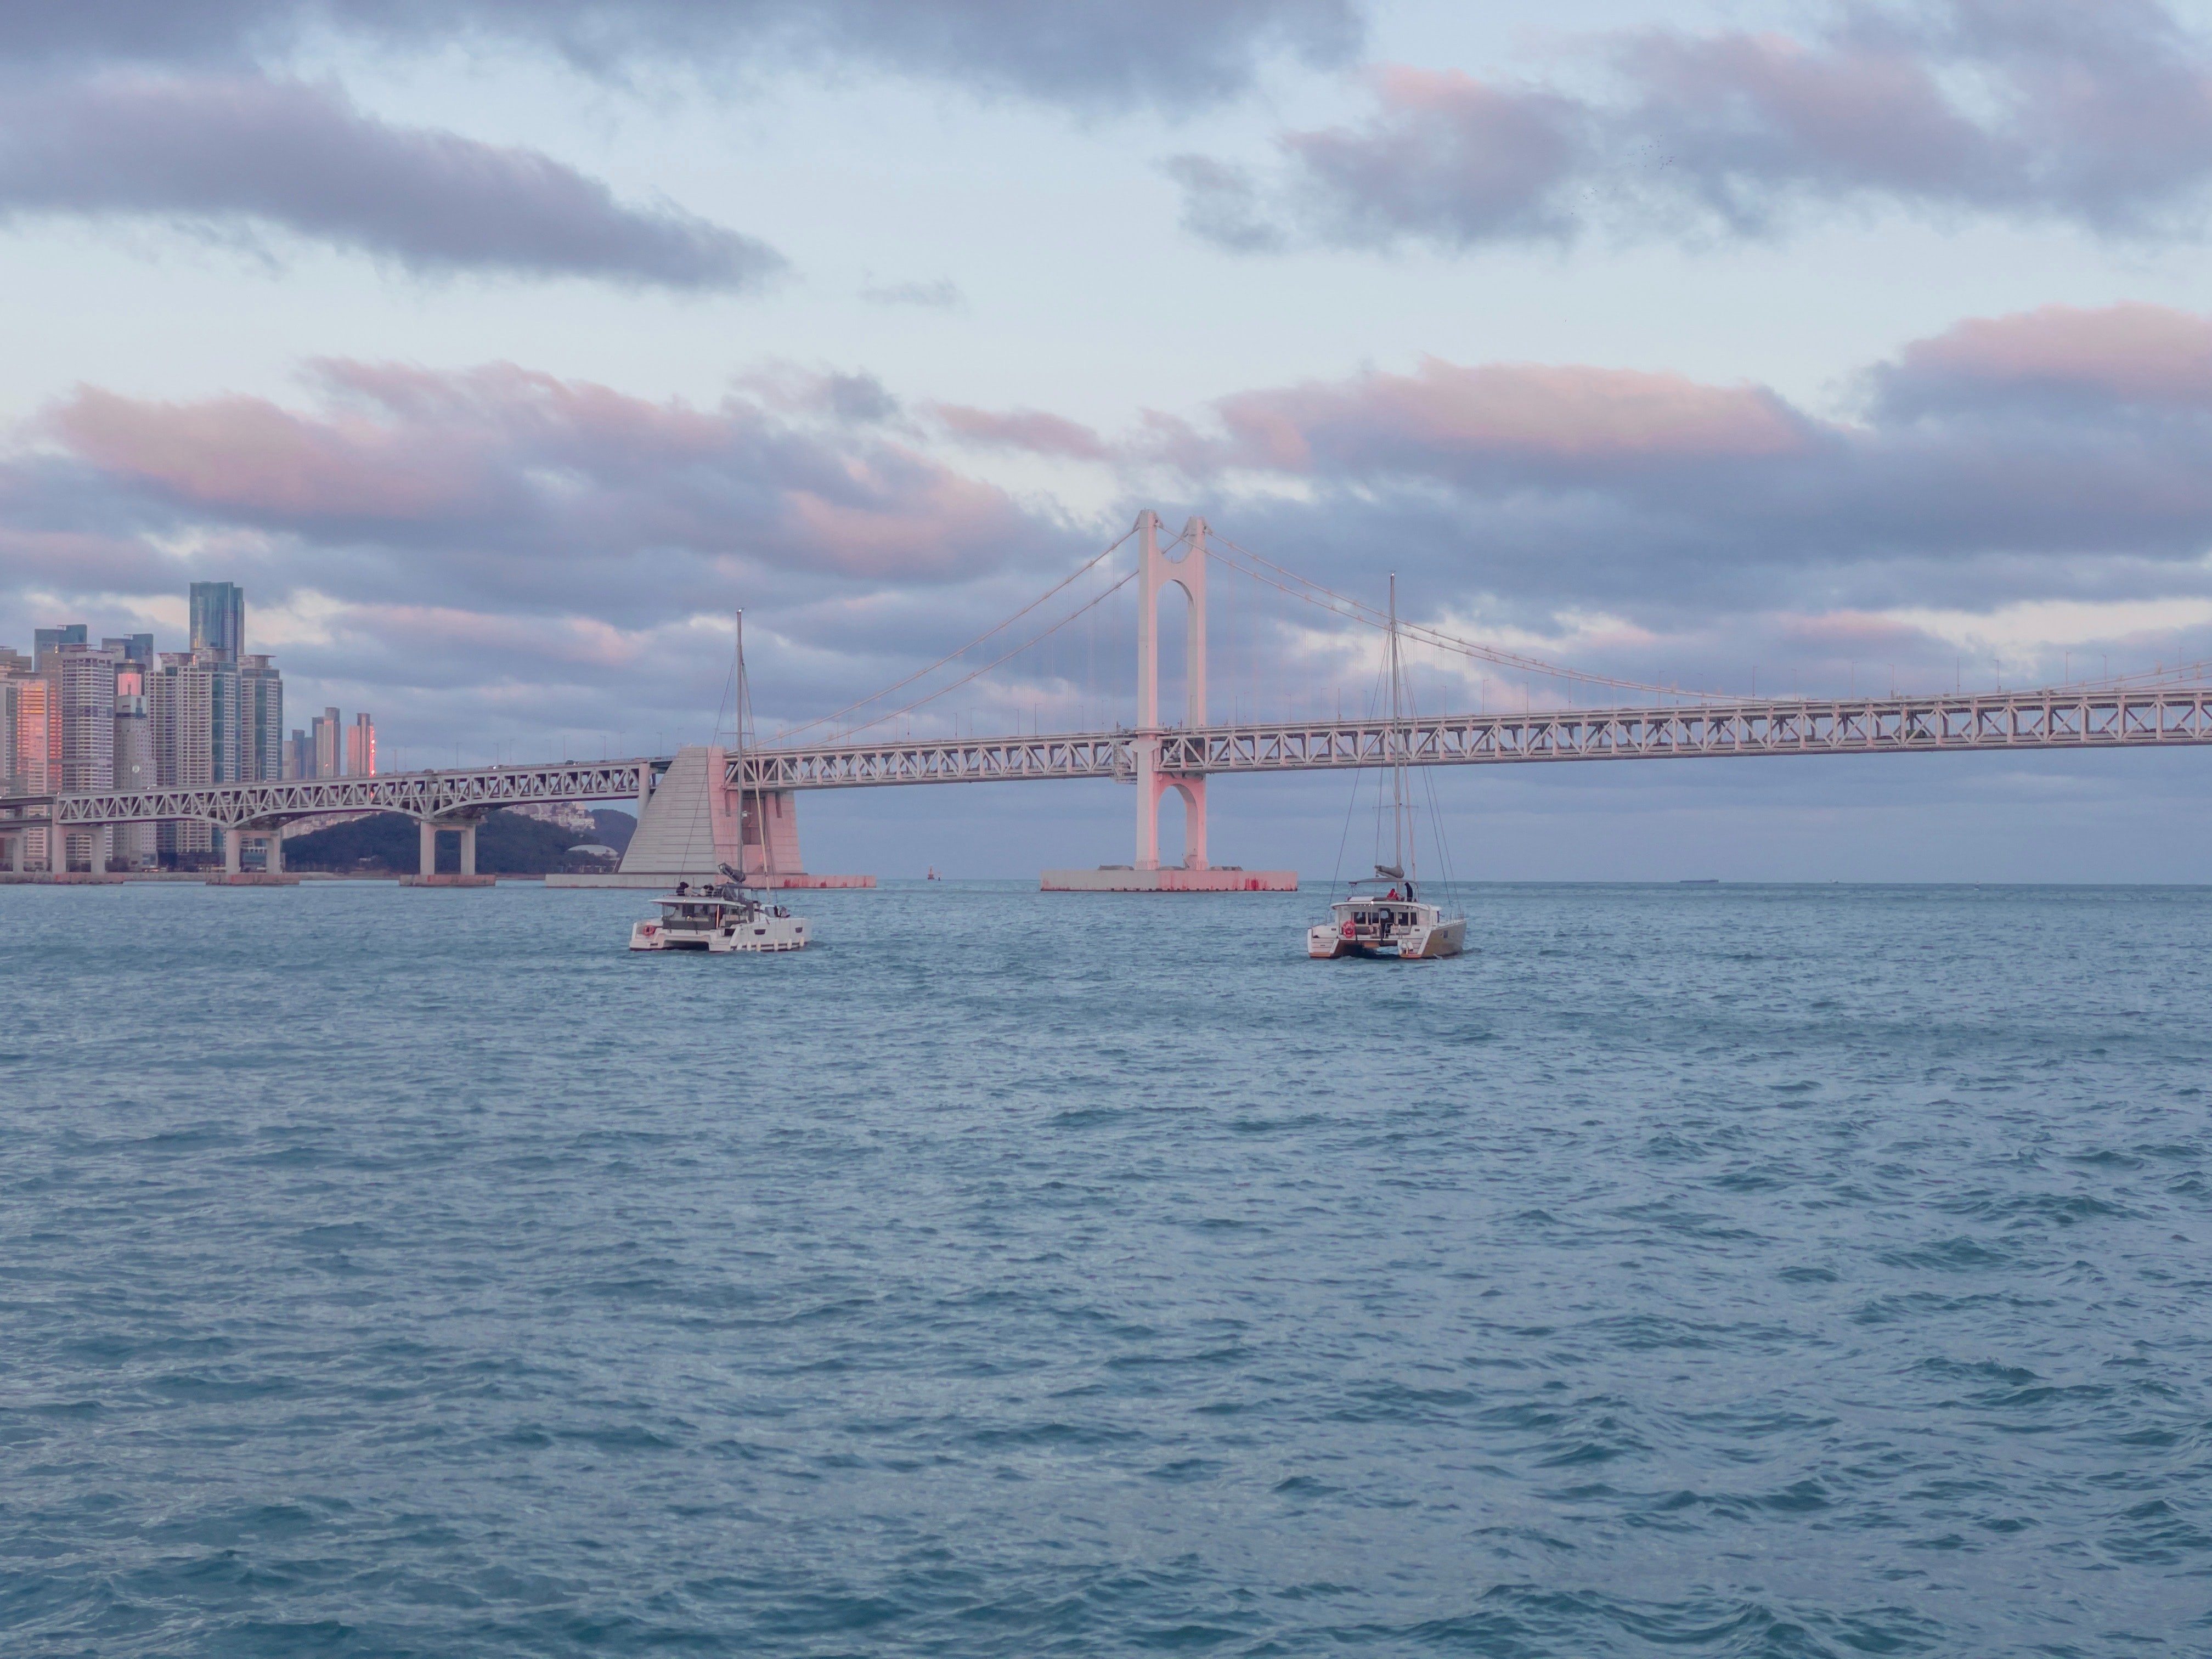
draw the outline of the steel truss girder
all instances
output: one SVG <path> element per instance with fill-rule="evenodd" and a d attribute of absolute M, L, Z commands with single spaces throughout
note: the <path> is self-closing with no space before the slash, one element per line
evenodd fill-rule
<path fill-rule="evenodd" d="M 1158 771 L 1176 775 L 1364 769 L 1394 764 L 1444 765 L 1661 758 L 2142 747 L 2212 744 L 2212 686 L 2139 690 L 2048 691 L 1908 698 L 1770 702 L 1370 720 L 1319 721 L 1032 737 L 755 749 L 732 763 L 730 781 L 751 789 L 800 790 L 991 781 L 1134 778 L 1138 744 L 1157 742 Z M 428 821 L 472 816 L 511 804 L 639 798 L 642 772 L 665 770 L 666 759 L 644 759 L 12 799 L 0 804 L 0 829 L 88 826 L 194 818 L 227 828 L 256 828 L 300 817 L 348 811 L 395 811 Z"/>
<path fill-rule="evenodd" d="M 732 764 L 731 781 L 747 787 L 793 790 L 916 784 L 1134 776 L 1135 744 L 1157 740 L 1159 770 L 1178 775 L 1376 768 L 1392 764 L 1444 765 L 1658 758 L 2129 747 L 2212 744 L 2212 686 L 2146 690 L 2051 691 L 1880 699 L 1749 702 L 1686 707 L 1539 711 L 1526 714 L 1248 725 L 1170 730 L 1152 738 L 1128 732 L 1031 738 L 756 749 Z"/>
<path fill-rule="evenodd" d="M 98 826 L 132 822 L 197 819 L 226 828 L 254 828 L 305 816 L 354 811 L 395 811 L 428 821 L 477 815 L 507 805 L 638 797 L 641 769 L 664 769 L 666 761 L 638 760 L 404 774 L 23 798 L 0 803 L 0 814 L 42 827 Z"/>
<path fill-rule="evenodd" d="M 782 790 L 1023 780 L 1133 777 L 1133 734 L 1120 732 L 801 748 L 749 750 L 743 757 L 743 787 Z M 732 759 L 729 782 L 738 783 L 738 760 Z"/>

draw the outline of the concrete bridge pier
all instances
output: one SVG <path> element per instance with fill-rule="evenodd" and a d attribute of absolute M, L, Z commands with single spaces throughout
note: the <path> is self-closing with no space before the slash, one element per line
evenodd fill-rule
<path fill-rule="evenodd" d="M 419 820 L 419 853 L 417 874 L 400 877 L 400 885 L 417 887 L 474 887 L 495 885 L 495 877 L 477 873 L 477 833 L 481 819 L 479 815 L 461 818 Z M 437 838 L 441 830 L 457 833 L 459 842 L 459 873 L 441 875 L 436 869 Z"/>
<path fill-rule="evenodd" d="M 224 843 L 224 870 L 222 875 L 209 878 L 209 885 L 249 887 L 299 885 L 300 877 L 284 872 L 282 823 L 261 829 L 250 830 L 241 826 L 225 826 L 222 830 Z M 246 872 L 241 866 L 245 845 L 249 838 L 259 839 L 264 849 L 264 868 L 258 872 Z"/>

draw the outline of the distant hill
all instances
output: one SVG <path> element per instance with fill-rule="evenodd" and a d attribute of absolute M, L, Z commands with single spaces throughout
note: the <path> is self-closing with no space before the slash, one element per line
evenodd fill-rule
<path fill-rule="evenodd" d="M 636 825 L 633 815 L 609 808 L 592 812 L 596 830 L 589 836 L 502 810 L 491 814 L 478 826 L 476 865 L 479 874 L 538 875 L 571 871 L 599 871 L 611 867 L 609 861 L 571 857 L 569 848 L 592 841 L 622 851 Z M 286 841 L 284 863 L 290 871 L 370 874 L 415 873 L 419 863 L 417 821 L 400 814 L 385 812 Z M 438 871 L 452 874 L 459 870 L 458 836 L 440 836 Z"/>

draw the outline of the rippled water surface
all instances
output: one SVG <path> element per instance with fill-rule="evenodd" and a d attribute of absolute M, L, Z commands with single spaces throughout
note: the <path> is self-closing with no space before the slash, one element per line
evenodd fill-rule
<path fill-rule="evenodd" d="M 2212 1137 L 2207 1134 L 2207 890 L 1499 887 L 1474 892 L 1471 957 L 1436 964 L 1309 963 L 1299 952 L 1313 896 L 1083 897 L 959 884 L 805 897 L 827 947 L 781 959 L 632 957 L 621 949 L 634 896 L 326 884 L 283 890 L 0 889 L 0 1650 L 79 1655 L 2118 1654 L 2212 1651 Z"/>

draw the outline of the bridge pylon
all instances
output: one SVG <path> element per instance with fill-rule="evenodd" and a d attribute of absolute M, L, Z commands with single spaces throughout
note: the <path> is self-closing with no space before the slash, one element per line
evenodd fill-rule
<path fill-rule="evenodd" d="M 1180 587 L 1188 609 L 1186 638 L 1186 708 L 1178 726 L 1191 729 L 1206 726 L 1206 523 L 1194 515 L 1185 526 L 1182 557 L 1171 560 L 1160 549 L 1158 515 L 1148 508 L 1139 514 L 1136 528 L 1139 549 L 1137 723 L 1133 749 L 1138 796 L 1135 868 L 1141 872 L 1159 870 L 1158 804 L 1170 788 L 1181 793 L 1185 804 L 1185 846 L 1181 868 L 1208 869 L 1206 836 L 1206 778 L 1201 774 L 1169 772 L 1160 766 L 1162 726 L 1159 703 L 1158 599 L 1164 588 Z"/>
<path fill-rule="evenodd" d="M 1171 559 L 1160 545 L 1160 519 L 1149 509 L 1139 514 L 1134 532 L 1139 548 L 1137 721 L 1127 741 L 1132 773 L 1122 773 L 1119 739 L 1109 745 L 1115 776 L 1133 775 L 1137 787 L 1135 856 L 1133 866 L 1043 872 L 1040 885 L 1047 891 L 1141 892 L 1295 891 L 1297 876 L 1291 871 L 1215 870 L 1207 860 L 1206 774 L 1163 762 L 1164 751 L 1182 757 L 1206 754 L 1206 744 L 1188 735 L 1207 729 L 1206 691 L 1208 526 L 1200 516 L 1189 519 L 1180 538 L 1181 556 Z M 1186 702 L 1182 719 L 1163 725 L 1159 691 L 1158 605 L 1161 592 L 1170 586 L 1180 589 L 1188 607 L 1186 641 Z M 1159 856 L 1158 806 L 1170 789 L 1185 802 L 1184 852 L 1180 864 L 1164 867 Z"/>

